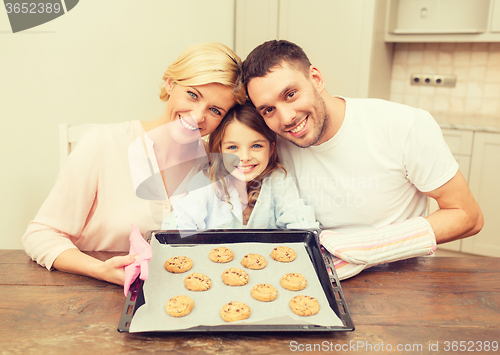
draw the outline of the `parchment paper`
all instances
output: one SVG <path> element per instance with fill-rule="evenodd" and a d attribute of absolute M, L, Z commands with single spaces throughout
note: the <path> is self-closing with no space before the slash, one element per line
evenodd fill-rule
<path fill-rule="evenodd" d="M 303 243 L 247 243 L 201 244 L 194 246 L 173 246 L 159 243 L 156 238 L 152 238 L 151 244 L 153 256 L 149 263 L 149 276 L 143 286 L 145 304 L 137 309 L 130 326 L 130 332 L 178 330 L 199 326 L 266 324 L 312 324 L 324 326 L 342 326 L 342 322 L 330 307 L 310 259 Z M 298 295 L 314 296 L 318 301 L 321 309 L 316 315 L 304 317 L 299 316 L 292 312 L 289 306 L 289 300 Z M 232 301 L 245 302 L 251 309 L 251 316 L 245 320 L 227 323 L 220 317 L 219 312 L 223 305 Z M 172 317 L 166 313 L 165 306 L 169 299 L 178 295 L 185 295 L 193 299 L 195 306 L 189 315 L 182 317 Z M 208 276 L 212 283 L 210 290 L 196 292 L 187 290 L 184 285 L 184 278 L 194 272 L 198 272 Z M 249 284 L 242 286 L 226 286 L 222 280 L 222 272 L 233 267 L 239 268 L 249 273 Z M 172 256 L 189 256 L 193 261 L 193 268 L 186 272 L 175 274 L 165 271 L 164 262 Z M 307 287 L 300 291 L 290 291 L 283 288 L 279 282 L 282 275 L 291 272 L 301 273 L 308 281 Z M 278 298 L 271 302 L 261 302 L 254 299 L 250 292 L 253 286 L 260 283 L 272 284 L 278 291 Z M 277 262 L 269 256 L 273 248 L 282 245 L 295 249 L 298 258 L 288 263 Z M 209 258 L 210 250 L 224 245 L 234 251 L 235 257 L 230 263 L 214 263 Z M 249 253 L 261 254 L 266 258 L 267 266 L 260 270 L 245 269 L 241 264 L 242 258 Z"/>

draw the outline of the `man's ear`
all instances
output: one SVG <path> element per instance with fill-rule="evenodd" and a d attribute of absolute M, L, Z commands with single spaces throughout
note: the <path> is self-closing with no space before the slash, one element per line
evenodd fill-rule
<path fill-rule="evenodd" d="M 319 92 L 323 91 L 324 87 L 324 79 L 319 69 L 311 65 L 309 69 L 309 76 L 312 81 L 313 82 L 315 87 Z"/>
<path fill-rule="evenodd" d="M 175 80 L 174 82 L 173 78 L 168 77 L 165 81 L 165 82 L 164 86 L 167 94 L 170 95 L 173 88 L 175 84 Z"/>

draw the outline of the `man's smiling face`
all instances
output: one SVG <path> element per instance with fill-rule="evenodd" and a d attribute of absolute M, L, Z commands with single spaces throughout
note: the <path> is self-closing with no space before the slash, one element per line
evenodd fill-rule
<path fill-rule="evenodd" d="M 328 123 L 328 118 L 325 103 L 318 90 L 319 71 L 311 66 L 308 76 L 302 71 L 283 61 L 280 66 L 273 67 L 269 73 L 262 77 L 253 77 L 247 85 L 248 94 L 251 100 L 270 128 L 283 138 L 302 148 L 320 144 L 327 140 L 326 135 Z"/>

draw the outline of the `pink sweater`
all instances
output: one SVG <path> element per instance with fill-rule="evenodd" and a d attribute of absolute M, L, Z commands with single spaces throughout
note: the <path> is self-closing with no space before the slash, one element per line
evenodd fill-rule
<path fill-rule="evenodd" d="M 70 155 L 66 165 L 59 175 L 55 185 L 34 219 L 30 222 L 22 240 L 26 252 L 35 261 L 50 270 L 54 261 L 60 253 L 71 248 L 77 248 L 83 251 L 128 251 L 131 223 L 135 224 L 143 234 L 149 230 L 160 228 L 163 216 L 163 207 L 160 201 L 148 201 L 136 197 L 130 173 L 128 157 L 128 148 L 131 142 L 145 132 L 138 120 L 116 124 L 103 125 L 93 129 L 84 136 Z"/>

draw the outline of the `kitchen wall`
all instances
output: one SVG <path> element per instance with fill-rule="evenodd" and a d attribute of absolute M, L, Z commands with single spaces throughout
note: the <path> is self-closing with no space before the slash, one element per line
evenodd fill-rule
<path fill-rule="evenodd" d="M 396 43 L 394 49 L 390 96 L 391 101 L 398 102 L 422 108 L 434 113 L 445 113 L 475 115 L 500 116 L 500 43 Z M 410 76 L 415 73 L 430 74 L 454 74 L 457 78 L 456 86 L 451 88 L 428 86 L 410 86 Z"/>
<path fill-rule="evenodd" d="M 133 120 L 154 120 L 163 113 L 164 103 L 159 100 L 158 95 L 163 73 L 171 62 L 176 59 L 184 48 L 195 43 L 210 41 L 220 42 L 234 48 L 234 0 L 151 0 L 140 2 L 133 0 L 86 0 L 80 2 L 67 14 L 45 24 L 22 32 L 12 33 L 4 6 L 0 4 L 0 121 L 2 136 L 0 147 L 2 173 L 0 177 L 0 249 L 22 249 L 21 238 L 54 184 L 59 171 L 58 150 L 58 127 L 61 122 L 76 125 L 91 123 L 109 123 Z"/>

